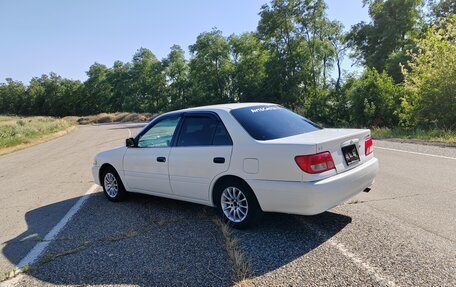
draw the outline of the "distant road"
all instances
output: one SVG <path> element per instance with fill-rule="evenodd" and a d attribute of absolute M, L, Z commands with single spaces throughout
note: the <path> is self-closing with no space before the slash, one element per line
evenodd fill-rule
<path fill-rule="evenodd" d="M 347 203 L 321 215 L 310 217 L 270 214 L 259 228 L 246 231 L 233 231 L 232 235 L 238 239 L 239 248 L 249 263 L 253 275 L 248 282 L 256 286 L 290 285 L 295 286 L 348 286 L 456 286 L 456 149 L 381 141 L 375 141 L 375 155 L 380 159 L 380 172 L 370 193 L 363 193 Z M 68 285 L 163 285 L 222 286 L 231 284 L 232 269 L 224 248 L 224 241 L 212 220 L 211 211 L 194 204 L 137 195 L 124 203 L 114 204 L 105 200 L 100 192 L 95 192 L 46 251 L 48 261 L 26 275 L 2 283 L 17 286 Z M 70 134 L 43 144 L 0 157 L 0 240 L 2 247 L 0 258 L 0 275 L 8 272 L 55 226 L 74 204 L 93 184 L 90 168 L 95 153 L 124 143 L 130 128 L 134 134 L 139 125 L 113 124 L 94 126 L 82 126 Z"/>

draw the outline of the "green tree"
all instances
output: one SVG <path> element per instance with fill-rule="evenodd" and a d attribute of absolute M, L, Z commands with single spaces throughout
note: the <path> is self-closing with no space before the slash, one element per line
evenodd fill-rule
<path fill-rule="evenodd" d="M 255 33 L 245 33 L 240 35 L 233 35 L 229 37 L 229 42 L 231 50 L 233 65 L 232 82 L 234 95 L 233 97 L 235 101 L 242 102 L 264 101 L 265 99 L 264 83 L 266 78 L 266 64 L 269 59 L 269 52 L 261 44 Z"/>
<path fill-rule="evenodd" d="M 348 81 L 350 86 L 347 90 L 347 95 L 351 122 L 360 127 L 392 127 L 398 125 L 398 117 L 396 109 L 399 104 L 402 93 L 401 87 L 395 84 L 392 78 L 385 72 L 379 73 L 373 68 L 367 68 L 361 77 L 357 79 Z"/>
<path fill-rule="evenodd" d="M 28 97 L 33 104 L 33 109 L 30 114 L 37 115 L 46 115 L 44 106 L 45 106 L 46 97 L 45 93 L 46 93 L 44 84 L 43 83 L 45 75 L 42 75 L 40 78 L 36 77 L 32 78 L 28 85 L 27 92 Z"/>
<path fill-rule="evenodd" d="M 189 88 L 189 68 L 183 49 L 178 45 L 174 45 L 171 47 L 171 51 L 168 55 L 162 62 L 167 83 L 166 93 L 171 109 L 179 109 L 187 106 L 189 99 L 188 100 Z"/>
<path fill-rule="evenodd" d="M 258 35 L 269 51 L 271 55 L 266 65 L 267 77 L 265 91 L 267 92 L 266 96 L 269 101 L 281 103 L 295 109 L 300 108 L 309 116 L 322 114 L 318 109 L 322 107 L 321 103 L 325 104 L 327 94 L 324 90 L 327 83 L 329 71 L 334 65 L 336 57 L 336 50 L 333 43 L 341 29 L 339 23 L 329 21 L 325 14 L 326 4 L 321 0 L 273 0 L 270 5 L 265 5 L 261 8 L 258 29 Z"/>
<path fill-rule="evenodd" d="M 354 50 L 353 56 L 368 67 L 373 67 L 379 72 L 386 70 L 394 79 L 396 83 L 404 81 L 403 79 L 400 67 L 400 63 L 405 63 L 407 60 L 406 50 L 413 48 L 411 39 L 420 32 L 420 26 L 421 8 L 423 4 L 423 0 L 363 0 L 364 5 L 369 5 L 369 14 L 372 20 L 370 23 L 361 22 L 353 26 L 348 36 L 348 43 Z"/>
<path fill-rule="evenodd" d="M 87 72 L 88 79 L 84 82 L 84 86 L 83 90 L 79 99 L 74 99 L 80 107 L 79 115 L 85 115 L 98 113 L 103 112 L 113 112 L 110 102 L 112 94 L 112 87 L 108 80 L 109 69 L 104 65 L 98 63 L 94 63 Z"/>
<path fill-rule="evenodd" d="M 447 17 L 451 17 L 451 16 L 456 14 L 456 1 L 452 0 L 442 0 L 438 1 L 434 0 L 430 0 L 430 8 L 431 12 L 430 14 L 431 18 L 433 21 L 440 20 Z"/>
<path fill-rule="evenodd" d="M 415 126 L 434 127 L 446 129 L 456 129 L 456 35 L 456 15 L 451 15 L 440 23 L 436 23 L 431 26 L 422 38 L 416 40 L 417 52 L 409 52 L 411 59 L 409 63 L 410 71 L 404 69 L 405 81 L 405 87 L 410 93 L 403 99 L 401 118 L 404 124 L 411 126 Z"/>
<path fill-rule="evenodd" d="M 76 114 L 79 110 L 77 101 L 73 100 L 78 98 L 82 89 L 82 83 L 79 81 L 75 81 L 63 78 L 52 72 L 48 75 L 44 75 L 32 79 L 27 90 L 27 95 L 33 103 L 33 110 L 31 113 L 39 115 L 59 116 L 63 116 Z"/>
<path fill-rule="evenodd" d="M 130 89 L 129 100 L 126 104 L 126 109 L 130 111 L 152 112 L 160 112 L 166 109 L 168 104 L 165 93 L 166 82 L 161 62 L 157 60 L 156 56 L 149 50 L 145 48 L 141 48 L 134 54 L 130 74 Z"/>
<path fill-rule="evenodd" d="M 319 79 L 313 88 L 312 98 L 308 99 L 306 115 L 322 124 L 329 125 L 333 125 L 339 123 L 342 119 L 336 118 L 343 110 L 344 101 L 341 86 L 342 75 L 341 66 L 341 62 L 345 52 L 344 36 L 342 31 L 343 27 L 341 23 L 336 21 L 330 21 L 323 17 L 319 22 L 319 27 L 317 30 L 317 40 L 311 41 L 320 47 L 315 57 L 317 64 L 319 60 L 321 64 Z M 335 79 L 330 80 L 329 73 L 335 66 L 337 69 Z"/>
<path fill-rule="evenodd" d="M 132 111 L 127 108 L 132 107 L 128 102 L 131 94 L 130 87 L 130 71 L 131 63 L 124 63 L 120 61 L 115 61 L 107 76 L 107 80 L 109 84 L 112 88 L 112 92 L 110 100 L 112 112 L 125 111 Z"/>
<path fill-rule="evenodd" d="M 15 114 L 28 113 L 30 105 L 26 96 L 26 88 L 22 82 L 12 80 L 11 78 L 7 78 L 5 83 L 0 84 L 0 113 Z"/>
<path fill-rule="evenodd" d="M 231 82 L 230 76 L 232 72 L 232 65 L 230 59 L 230 48 L 227 40 L 222 34 L 220 30 L 214 29 L 210 32 L 205 32 L 197 36 L 196 43 L 189 47 L 192 57 L 190 61 L 190 79 L 192 87 L 192 104 L 194 105 L 233 102 L 234 100 L 231 89 Z"/>
<path fill-rule="evenodd" d="M 79 99 L 81 98 L 81 94 L 83 89 L 83 84 L 79 81 L 68 79 L 62 79 L 60 84 L 62 88 L 62 97 L 60 102 L 61 108 L 59 109 L 54 109 L 53 115 L 61 117 L 68 115 L 74 115 L 81 114 L 82 112 Z"/>

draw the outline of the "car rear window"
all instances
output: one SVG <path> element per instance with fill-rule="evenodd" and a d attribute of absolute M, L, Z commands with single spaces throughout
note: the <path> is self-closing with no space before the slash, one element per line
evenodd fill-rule
<path fill-rule="evenodd" d="M 314 131 L 321 129 L 319 126 L 307 119 L 289 110 L 279 106 L 275 106 L 261 105 L 242 108 L 232 110 L 231 113 L 235 118 L 252 137 L 257 140 L 269 140 L 287 137 Z"/>

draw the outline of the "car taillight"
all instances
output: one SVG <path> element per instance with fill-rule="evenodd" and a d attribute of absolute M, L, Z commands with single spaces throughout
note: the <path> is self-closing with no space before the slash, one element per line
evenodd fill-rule
<path fill-rule="evenodd" d="M 310 155 L 295 156 L 295 160 L 298 166 L 305 172 L 313 174 L 319 173 L 330 170 L 335 168 L 334 166 L 334 162 L 330 153 L 331 152 L 324 152 L 316 154 Z"/>
<path fill-rule="evenodd" d="M 365 154 L 366 156 L 372 153 L 373 151 L 373 142 L 371 137 L 369 137 L 369 138 L 365 140 Z"/>

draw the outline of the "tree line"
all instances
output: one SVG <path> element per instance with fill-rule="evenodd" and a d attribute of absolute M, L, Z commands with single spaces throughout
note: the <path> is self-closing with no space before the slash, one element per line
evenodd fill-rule
<path fill-rule="evenodd" d="M 184 50 L 178 45 L 172 46 L 166 58 L 160 60 L 148 49 L 140 48 L 129 62 L 115 61 L 111 68 L 95 62 L 87 71 L 87 80 L 83 82 L 63 78 L 54 73 L 33 78 L 27 85 L 10 79 L 0 85 L 0 113 L 7 114 L 64 116 L 71 115 L 84 115 L 116 111 L 158 113 L 186 107 L 220 103 L 262 101 L 282 104 L 326 126 L 409 127 L 456 129 L 456 2 L 451 0 L 432 1 L 418 0 L 362 0 L 369 10 L 370 22 L 359 22 L 346 33 L 340 22 L 329 19 L 326 14 L 327 6 L 323 0 L 274 0 L 261 7 L 257 31 L 227 36 L 217 29 L 201 33 L 189 48 L 191 57 L 187 60 Z M 342 71 L 342 62 L 348 56 L 365 67 L 360 76 Z"/>

